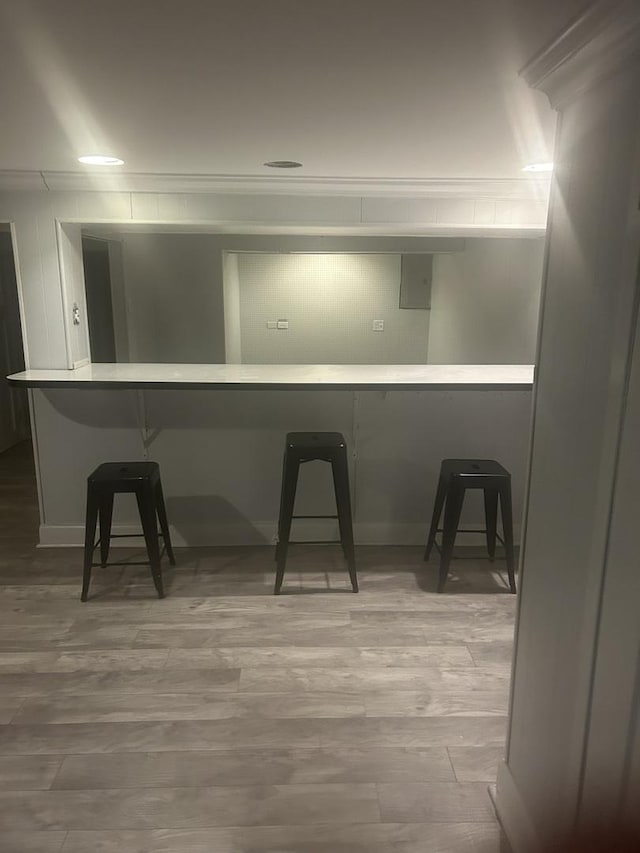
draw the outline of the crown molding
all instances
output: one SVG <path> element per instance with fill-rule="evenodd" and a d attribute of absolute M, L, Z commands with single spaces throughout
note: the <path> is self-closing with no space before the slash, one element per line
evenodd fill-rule
<path fill-rule="evenodd" d="M 487 199 L 538 199 L 548 191 L 549 176 L 541 175 L 531 178 L 503 179 L 471 178 L 431 179 L 396 179 L 283 176 L 254 176 L 199 175 L 86 172 L 22 172 L 0 171 L 0 191 L 41 190 L 71 192 L 192 193 L 263 195 L 284 195 L 398 197 L 464 198 Z"/>
<path fill-rule="evenodd" d="M 48 189 L 42 173 L 38 171 L 19 171 L 0 171 L 0 191 L 6 192 L 25 191 L 43 191 Z"/>
<path fill-rule="evenodd" d="M 530 87 L 544 91 L 554 109 L 561 109 L 605 78 L 640 60 L 640 4 L 635 0 L 598 0 L 590 6 L 522 69 L 520 73 Z"/>

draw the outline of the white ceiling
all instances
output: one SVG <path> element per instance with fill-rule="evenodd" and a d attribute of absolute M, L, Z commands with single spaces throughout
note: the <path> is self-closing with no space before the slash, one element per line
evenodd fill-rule
<path fill-rule="evenodd" d="M 0 140 L 0 170 L 87 171 L 75 158 L 86 153 L 114 153 L 127 161 L 123 171 L 137 173 L 248 176 L 275 174 L 261 164 L 268 159 L 296 159 L 305 165 L 295 173 L 299 177 L 435 179 L 450 178 L 520 179 L 526 162 L 551 159 L 555 117 L 544 96 L 530 90 L 516 72 L 534 49 L 585 3 L 581 0 L 223 0 L 0 0 L 0 96 L 3 106 Z"/>

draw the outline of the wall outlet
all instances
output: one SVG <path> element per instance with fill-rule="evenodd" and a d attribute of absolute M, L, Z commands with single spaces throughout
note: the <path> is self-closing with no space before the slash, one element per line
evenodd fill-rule
<path fill-rule="evenodd" d="M 268 329 L 276 329 L 277 327 L 277 321 L 267 321 L 266 325 Z"/>
<path fill-rule="evenodd" d="M 384 320 L 373 320 L 372 326 L 372 330 L 375 331 L 384 331 Z"/>
<path fill-rule="evenodd" d="M 277 328 L 280 329 L 288 329 L 289 327 L 289 322 L 290 321 L 281 319 L 277 321 Z"/>

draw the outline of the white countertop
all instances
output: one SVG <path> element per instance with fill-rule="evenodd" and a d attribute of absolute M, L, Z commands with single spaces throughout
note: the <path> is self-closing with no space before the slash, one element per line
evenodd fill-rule
<path fill-rule="evenodd" d="M 8 377 L 11 384 L 29 387 L 54 388 L 58 387 L 109 388 L 177 388 L 303 389 L 314 388 L 336 389 L 451 388 L 490 388 L 525 389 L 533 387 L 534 365 L 352 365 L 346 364 L 318 365 L 176 364 L 144 363 L 95 363 L 72 370 L 31 369 Z"/>

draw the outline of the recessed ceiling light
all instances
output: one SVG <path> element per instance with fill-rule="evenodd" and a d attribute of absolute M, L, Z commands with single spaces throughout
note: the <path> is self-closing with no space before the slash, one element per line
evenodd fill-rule
<path fill-rule="evenodd" d="M 522 171 L 533 172 L 551 172 L 554 166 L 553 162 L 540 162 L 536 163 L 533 163 L 523 167 Z"/>
<path fill-rule="evenodd" d="M 84 155 L 79 157 L 78 156 L 78 161 L 84 164 L 93 165 L 112 166 L 123 165 L 124 161 L 121 159 L 116 157 L 104 155 Z"/>
<path fill-rule="evenodd" d="M 273 168 L 287 169 L 294 168 L 298 168 L 302 166 L 302 163 L 296 161 L 288 160 L 276 160 L 270 161 L 264 163 L 265 166 Z"/>

